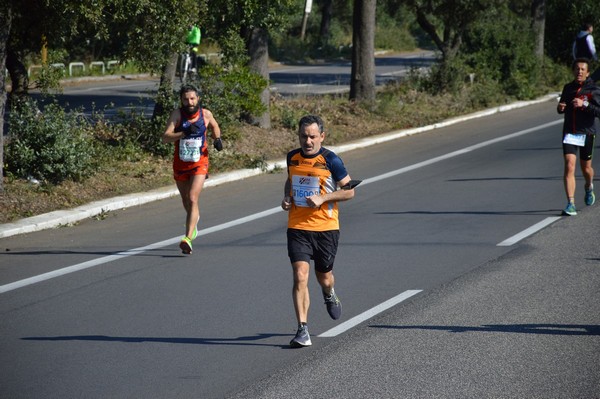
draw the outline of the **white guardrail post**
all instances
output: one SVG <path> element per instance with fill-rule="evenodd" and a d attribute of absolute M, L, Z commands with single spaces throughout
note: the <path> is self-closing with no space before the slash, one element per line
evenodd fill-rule
<path fill-rule="evenodd" d="M 120 61 L 114 60 L 110 60 L 112 61 L 107 61 L 106 66 L 107 69 L 116 68 L 118 66 L 119 62 Z"/>
<path fill-rule="evenodd" d="M 90 73 L 91 73 L 94 66 L 100 66 L 102 75 L 106 74 L 105 73 L 105 66 L 104 62 L 100 61 L 93 61 L 95 62 L 91 62 L 89 66 Z"/>
<path fill-rule="evenodd" d="M 42 65 L 30 65 L 28 69 L 28 77 L 31 77 L 31 73 L 36 69 L 42 69 Z"/>
<path fill-rule="evenodd" d="M 73 74 L 73 67 L 81 67 L 84 73 L 85 71 L 85 64 L 82 62 L 73 62 L 69 63 L 69 76 L 72 76 Z"/>
<path fill-rule="evenodd" d="M 89 64 L 89 71 L 92 72 L 93 67 L 100 67 L 102 75 L 103 75 L 107 72 L 105 71 L 115 68 L 119 65 L 119 61 L 115 60 L 111 60 L 106 62 L 100 61 L 94 61 Z M 86 70 L 86 65 L 82 62 L 70 62 L 69 65 L 69 76 L 73 76 L 73 68 L 81 68 L 84 74 Z M 28 77 L 31 77 L 32 72 L 37 69 L 41 69 L 44 67 L 41 65 L 30 65 L 27 70 Z M 66 67 L 64 63 L 54 63 L 49 65 L 54 68 L 59 68 L 63 70 L 63 76 L 66 71 Z M 8 70 L 6 70 L 6 76 L 8 76 Z"/>
<path fill-rule="evenodd" d="M 50 65 L 50 66 L 54 68 L 61 69 L 64 77 L 66 70 L 65 64 L 63 63 L 54 63 Z"/>

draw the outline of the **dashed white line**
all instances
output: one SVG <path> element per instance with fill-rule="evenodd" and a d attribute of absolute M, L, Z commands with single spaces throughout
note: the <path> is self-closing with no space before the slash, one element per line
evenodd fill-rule
<path fill-rule="evenodd" d="M 337 326 L 318 335 L 318 337 L 334 337 L 373 317 L 378 314 L 419 293 L 423 290 L 408 290 L 372 308 L 342 323 Z"/>
<path fill-rule="evenodd" d="M 510 246 L 533 234 L 551 224 L 560 219 L 560 217 L 549 217 L 513 236 L 497 244 L 497 246 Z"/>

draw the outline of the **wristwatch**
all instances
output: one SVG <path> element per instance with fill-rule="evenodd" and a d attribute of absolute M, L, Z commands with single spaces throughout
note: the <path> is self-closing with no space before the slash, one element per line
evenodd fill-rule
<path fill-rule="evenodd" d="M 584 100 L 583 103 L 583 107 L 586 108 L 589 106 L 589 102 L 586 100 Z"/>

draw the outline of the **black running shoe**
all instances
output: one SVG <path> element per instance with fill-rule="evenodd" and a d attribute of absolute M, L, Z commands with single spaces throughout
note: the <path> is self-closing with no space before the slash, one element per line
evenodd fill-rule
<path fill-rule="evenodd" d="M 290 346 L 293 348 L 300 348 L 305 347 L 313 345 L 312 344 L 308 330 L 307 324 L 301 324 L 298 328 L 297 332 L 294 338 L 290 342 Z"/>
<path fill-rule="evenodd" d="M 330 295 L 323 294 L 328 313 L 332 319 L 336 320 L 341 317 L 342 310 L 342 306 L 341 302 L 335 293 L 334 289 L 332 287 Z"/>

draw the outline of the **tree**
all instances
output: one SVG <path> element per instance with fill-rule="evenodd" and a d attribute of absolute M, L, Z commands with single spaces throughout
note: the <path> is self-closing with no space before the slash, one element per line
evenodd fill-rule
<path fill-rule="evenodd" d="M 575 2 L 568 0 L 547 0 L 546 5 L 546 25 L 552 28 L 545 31 L 545 51 L 551 58 L 562 62 L 568 65 L 572 62 L 572 45 L 576 35 L 584 23 L 593 23 L 598 24 L 600 20 L 600 2 L 596 1 L 585 1 Z M 594 36 L 596 36 L 597 29 L 595 29 Z M 596 45 L 598 49 L 598 40 L 596 40 Z"/>
<path fill-rule="evenodd" d="M 544 38 L 545 28 L 546 6 L 546 0 L 532 0 L 531 5 L 531 16 L 532 22 L 531 26 L 536 35 L 535 52 L 536 56 L 541 60 L 543 60 L 544 54 Z"/>
<path fill-rule="evenodd" d="M 72 37 L 83 30 L 91 37 L 106 37 L 108 31 L 103 23 L 103 11 L 108 0 L 84 0 L 76 2 L 65 0 L 42 1 L 36 0 L 22 0 L 17 2 L 11 2 L 12 22 L 10 32 L 6 42 L 7 52 L 7 67 L 11 80 L 11 97 L 22 97 L 27 95 L 29 80 L 24 60 L 27 56 L 31 56 L 34 61 L 39 62 L 37 57 L 42 47 L 42 39 L 43 37 L 50 48 L 64 48 L 65 43 Z"/>
<path fill-rule="evenodd" d="M 39 54 L 44 36 L 50 49 L 62 49 L 74 52 L 92 40 L 119 42 L 121 60 L 132 60 L 151 72 L 162 71 L 161 82 L 155 115 L 165 112 L 166 105 L 171 106 L 175 65 L 179 51 L 184 47 L 184 38 L 190 22 L 196 22 L 200 14 L 206 12 L 205 2 L 198 0 L 83 0 L 75 2 L 71 0 L 54 0 L 50 1 L 22 0 L 17 2 L 1 2 L 0 61 L 4 72 L 4 58 L 11 78 L 11 98 L 27 96 L 29 81 L 24 61 L 25 57 Z M 0 99 L 0 115 L 4 115 L 5 102 Z M 2 85 L 0 96 L 5 92 Z"/>
<path fill-rule="evenodd" d="M 460 49 L 463 37 L 473 23 L 490 10 L 505 2 L 505 0 L 405 0 L 407 4 L 415 13 L 418 24 L 427 34 L 435 44 L 441 53 L 440 75 L 442 79 L 440 83 L 445 87 L 445 80 L 450 79 L 452 74 L 448 72 L 453 61 Z"/>
<path fill-rule="evenodd" d="M 352 60 L 350 94 L 350 99 L 355 100 L 373 100 L 375 97 L 375 76 L 374 53 L 376 0 L 354 0 L 353 21 L 353 39 Z"/>
<path fill-rule="evenodd" d="M 242 8 L 237 0 L 207 0 L 211 11 L 205 17 L 208 37 L 213 38 L 224 52 L 226 62 L 245 65 L 268 81 L 268 42 L 269 32 L 282 26 L 286 17 L 292 13 L 293 0 L 272 0 L 267 2 L 260 0 L 246 0 Z M 261 94 L 261 98 L 266 111 L 261 115 L 248 115 L 248 121 L 265 128 L 270 127 L 270 115 L 269 110 L 270 94 L 267 87 Z M 243 49 L 246 54 L 240 54 Z"/>
<path fill-rule="evenodd" d="M 115 44 L 120 60 L 137 62 L 144 70 L 161 73 L 161 93 L 172 92 L 176 58 L 173 54 L 178 54 L 184 47 L 184 38 L 190 23 L 199 21 L 199 15 L 206 13 L 205 1 L 193 0 L 87 0 L 75 2 L 68 0 L 41 1 L 37 0 L 23 0 L 13 4 L 15 18 L 7 46 L 7 66 L 11 78 L 13 95 L 26 96 L 29 80 L 24 62 L 26 56 L 38 54 L 41 48 L 41 38 L 46 37 L 49 49 L 66 49 L 71 53 L 81 52 L 82 43 L 97 41 Z M 156 112 L 162 112 L 165 105 L 161 99 L 165 96 L 159 96 Z"/>
<path fill-rule="evenodd" d="M 253 27 L 247 34 L 248 39 L 247 43 L 248 51 L 250 57 L 248 65 L 250 70 L 265 78 L 268 82 L 269 75 L 268 68 L 268 33 L 265 28 L 257 27 Z M 249 115 L 249 121 L 250 123 L 266 129 L 271 128 L 269 108 L 270 96 L 269 88 L 267 86 L 261 93 L 261 102 L 268 110 L 261 115 Z"/>
<path fill-rule="evenodd" d="M 207 1 L 197 0 L 110 0 L 114 2 L 110 12 L 114 19 L 114 23 L 120 24 L 127 21 L 127 37 L 132 39 L 128 41 L 122 56 L 123 60 L 131 60 L 139 65 L 141 69 L 160 74 L 160 81 L 152 119 L 157 122 L 172 109 L 172 94 L 174 90 L 176 68 L 178 57 L 185 47 L 185 37 L 191 25 L 200 24 L 201 16 L 207 14 L 208 6 Z"/>
<path fill-rule="evenodd" d="M 6 46 L 10 32 L 12 21 L 12 9 L 5 1 L 0 4 L 0 80 L 1 78 L 0 85 L 0 193 L 4 191 L 3 178 L 3 172 L 4 158 L 3 154 L 4 142 L 4 121 L 6 98 L 6 92 L 4 71 L 5 71 L 7 49 Z"/>
<path fill-rule="evenodd" d="M 319 38 L 322 44 L 327 43 L 330 35 L 331 23 L 333 12 L 333 0 L 323 0 L 323 4 L 321 10 L 321 21 L 320 25 Z"/>

